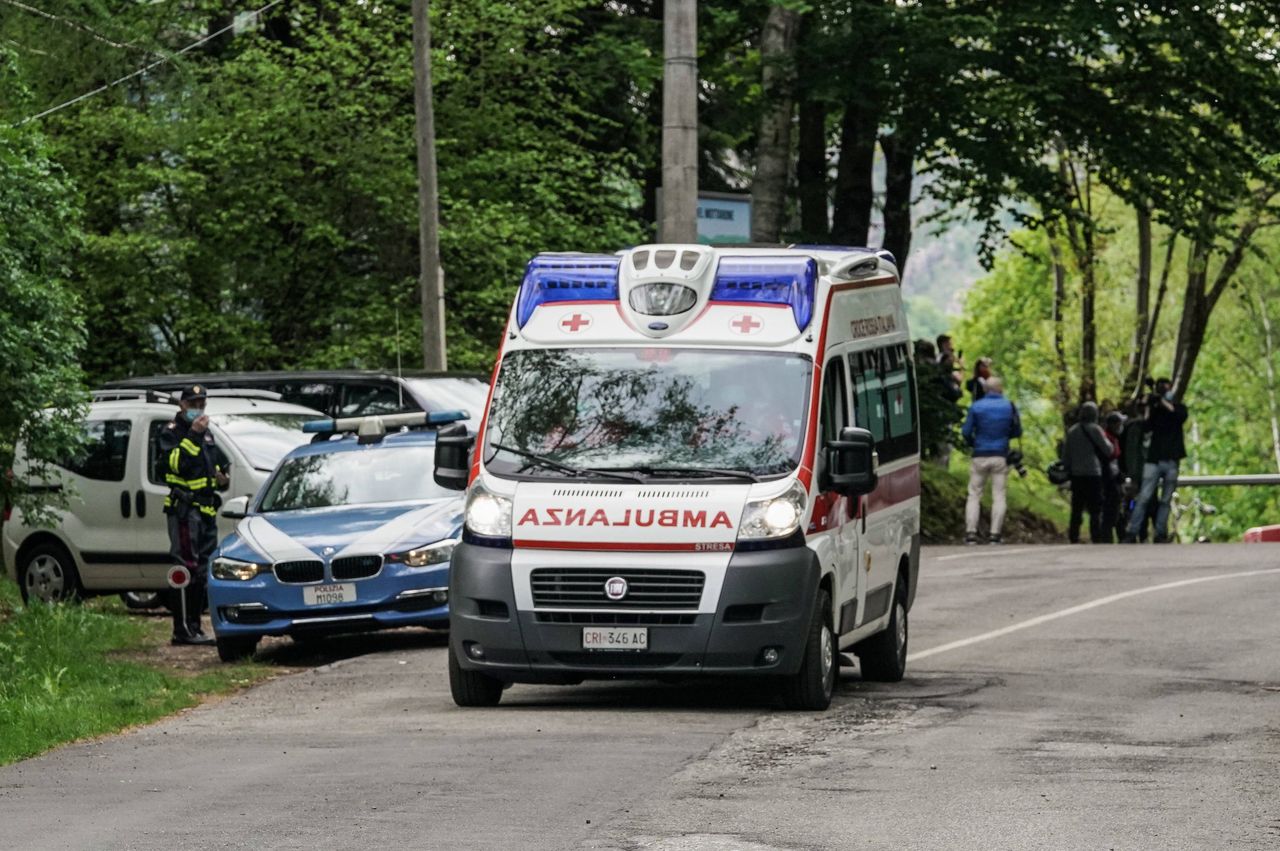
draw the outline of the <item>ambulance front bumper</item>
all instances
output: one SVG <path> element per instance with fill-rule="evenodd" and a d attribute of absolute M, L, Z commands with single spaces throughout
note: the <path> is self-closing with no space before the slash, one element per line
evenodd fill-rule
<path fill-rule="evenodd" d="M 820 568 L 813 552 L 806 547 L 734 553 L 714 612 L 652 615 L 604 606 L 572 610 L 517 610 L 511 567 L 512 551 L 461 543 L 454 553 L 450 577 L 451 601 L 450 642 L 461 667 L 482 672 L 511 683 L 562 683 L 590 679 L 628 677 L 645 678 L 697 675 L 789 675 L 799 670 L 812 615 Z M 613 625 L 647 627 L 648 649 L 641 651 L 583 650 L 583 626 Z"/>

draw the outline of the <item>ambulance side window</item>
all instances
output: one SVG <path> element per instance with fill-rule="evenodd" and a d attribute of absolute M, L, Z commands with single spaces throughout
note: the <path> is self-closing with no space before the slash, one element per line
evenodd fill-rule
<path fill-rule="evenodd" d="M 822 431 L 821 441 L 837 439 L 841 430 L 848 425 L 848 407 L 844 363 L 839 357 L 831 359 L 826 367 L 823 385 L 820 415 Z"/>
<path fill-rule="evenodd" d="M 869 350 L 849 355 L 850 368 L 854 382 L 854 394 L 855 424 L 859 427 L 869 430 L 877 442 L 878 451 L 888 435 L 881 365 L 883 350 Z M 886 460 L 882 452 L 880 461 Z"/>

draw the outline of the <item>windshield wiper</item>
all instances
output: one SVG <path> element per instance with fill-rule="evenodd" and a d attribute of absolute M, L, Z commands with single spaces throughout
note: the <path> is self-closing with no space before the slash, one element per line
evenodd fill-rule
<path fill-rule="evenodd" d="M 733 478 L 753 482 L 760 481 L 759 477 L 754 474 L 744 470 L 702 467 L 662 466 L 638 465 L 624 468 L 609 468 L 610 471 L 633 471 L 651 477 L 664 477 L 689 475 L 694 476 L 722 478 Z"/>
<path fill-rule="evenodd" d="M 599 476 L 643 483 L 644 479 L 639 475 L 623 471 L 577 467 L 565 464 L 548 457 L 502 444 L 492 443 L 492 447 L 497 450 L 504 451 L 520 456 L 539 464 L 546 468 L 577 477 Z"/>

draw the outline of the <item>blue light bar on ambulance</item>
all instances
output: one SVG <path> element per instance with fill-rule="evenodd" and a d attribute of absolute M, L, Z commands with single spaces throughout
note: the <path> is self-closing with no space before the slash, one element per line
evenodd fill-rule
<path fill-rule="evenodd" d="M 818 275 L 816 262 L 813 258 L 788 256 L 729 256 L 720 259 L 711 296 L 712 302 L 727 302 L 788 305 L 792 308 L 797 327 L 802 330 L 808 326 L 813 316 L 816 283 Z"/>
<path fill-rule="evenodd" d="M 364 425 L 379 425 L 384 428 L 399 428 L 405 426 L 438 426 L 469 419 L 468 412 L 459 410 L 450 411 L 418 412 L 316 420 L 304 423 L 301 430 L 305 433 L 318 434 L 333 434 L 358 431 Z"/>
<path fill-rule="evenodd" d="M 620 258 L 613 255 L 539 255 L 528 264 L 517 301 L 516 322 L 522 329 L 539 305 L 559 302 L 616 301 L 619 297 L 618 274 Z"/>

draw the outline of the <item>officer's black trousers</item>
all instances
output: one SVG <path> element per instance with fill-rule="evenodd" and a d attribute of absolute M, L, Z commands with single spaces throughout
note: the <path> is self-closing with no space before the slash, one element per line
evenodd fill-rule
<path fill-rule="evenodd" d="M 209 560 L 217 546 L 217 533 L 216 518 L 200 512 L 198 506 L 175 508 L 167 515 L 170 552 L 176 563 L 187 567 L 191 575 L 190 584 L 183 590 L 169 591 L 168 604 L 173 610 L 174 636 L 191 635 L 201 631 L 201 615 L 205 605 Z M 186 620 L 184 624 L 182 599 L 185 595 Z"/>

